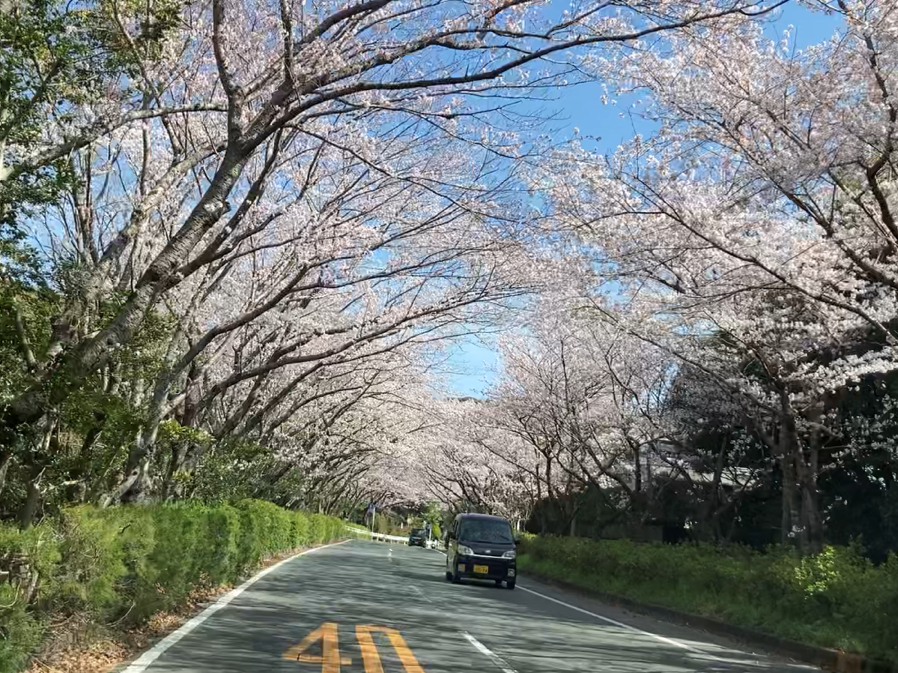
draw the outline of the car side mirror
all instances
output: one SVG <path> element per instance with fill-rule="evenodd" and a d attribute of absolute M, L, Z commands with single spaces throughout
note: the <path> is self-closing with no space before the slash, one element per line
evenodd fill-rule
<path fill-rule="evenodd" d="M 516 546 L 520 545 L 522 540 L 521 539 L 520 537 L 515 537 L 513 541 L 515 545 Z"/>

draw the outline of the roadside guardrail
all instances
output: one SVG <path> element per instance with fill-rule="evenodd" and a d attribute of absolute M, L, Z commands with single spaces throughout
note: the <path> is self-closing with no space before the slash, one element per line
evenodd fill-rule
<path fill-rule="evenodd" d="M 409 541 L 407 536 L 397 536 L 374 532 L 360 527 L 347 525 L 346 529 L 362 537 L 368 537 L 375 541 L 379 541 L 387 543 L 400 543 L 405 544 Z M 441 542 L 437 540 L 431 540 L 428 544 L 428 548 L 437 549 L 441 548 Z"/>

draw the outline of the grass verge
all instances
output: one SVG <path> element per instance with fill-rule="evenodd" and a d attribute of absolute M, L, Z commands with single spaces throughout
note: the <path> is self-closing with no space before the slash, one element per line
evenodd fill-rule
<path fill-rule="evenodd" d="M 83 615 L 69 615 L 59 624 L 50 626 L 46 631 L 47 635 L 31 658 L 27 673 L 106 673 L 135 658 L 153 644 L 177 629 L 222 595 L 234 588 L 230 585 L 222 585 L 215 587 L 197 588 L 187 597 L 186 601 L 171 610 L 157 612 L 144 623 L 136 624 L 117 623 L 103 624 L 91 621 Z M 305 549 L 295 549 L 263 559 L 256 572 L 260 571 L 300 552 Z"/>
<path fill-rule="evenodd" d="M 898 556 L 877 568 L 861 556 L 858 549 L 829 547 L 817 556 L 801 557 L 789 550 L 778 549 L 763 553 L 739 547 L 723 549 L 706 545 L 678 545 L 644 544 L 621 540 L 607 541 L 539 536 L 524 540 L 518 560 L 518 568 L 590 590 L 612 594 L 716 619 L 794 641 L 851 652 L 898 664 Z"/>
<path fill-rule="evenodd" d="M 73 622 L 84 628 L 72 629 L 74 640 L 105 633 L 109 627 L 125 632 L 145 626 L 160 614 L 175 613 L 191 604 L 197 595 L 234 584 L 257 570 L 265 559 L 345 537 L 343 521 L 330 517 L 285 510 L 269 502 L 246 500 L 230 504 L 173 503 L 143 507 L 100 508 L 82 507 L 67 510 L 58 518 L 25 531 L 0 525 L 0 673 L 19 673 L 52 632 L 58 632 Z"/>

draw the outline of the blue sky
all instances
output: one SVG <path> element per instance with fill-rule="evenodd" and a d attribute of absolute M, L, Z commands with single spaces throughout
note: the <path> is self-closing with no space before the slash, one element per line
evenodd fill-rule
<path fill-rule="evenodd" d="M 555 100 L 546 106 L 559 114 L 560 119 L 552 124 L 561 139 L 571 136 L 575 127 L 579 129 L 580 135 L 594 137 L 597 148 L 601 150 L 612 150 L 623 141 L 632 137 L 634 132 L 633 122 L 628 118 L 621 118 L 622 107 L 603 106 L 600 101 L 602 93 L 601 83 L 596 82 L 560 89 Z M 486 339 L 468 338 L 454 349 L 448 363 L 452 371 L 449 377 L 449 387 L 459 395 L 482 396 L 498 376 L 501 367 L 494 343 Z M 808 10 L 793 0 L 780 10 L 767 29 L 771 39 L 779 39 L 790 24 L 794 27 L 793 36 L 799 48 L 822 41 L 832 36 L 841 24 L 838 17 Z"/>

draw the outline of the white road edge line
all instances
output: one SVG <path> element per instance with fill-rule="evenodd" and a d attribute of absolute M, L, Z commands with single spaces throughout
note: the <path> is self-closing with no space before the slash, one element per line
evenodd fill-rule
<path fill-rule="evenodd" d="M 257 581 L 287 563 L 301 556 L 344 543 L 349 540 L 321 546 L 301 552 L 285 559 L 261 571 L 238 587 L 219 598 L 211 605 L 160 641 L 124 669 L 121 673 L 142 673 L 166 651 L 204 622 L 212 615 L 226 606 Z"/>
<path fill-rule="evenodd" d="M 704 654 L 708 654 L 700 649 L 672 639 L 649 632 L 570 604 L 517 584 L 517 588 L 554 603 L 561 605 L 570 609 L 606 622 L 624 629 L 650 637 L 657 640 L 689 651 Z M 446 552 L 437 549 L 442 555 L 447 556 Z"/>
<path fill-rule="evenodd" d="M 497 655 L 466 631 L 459 632 L 479 651 L 488 657 L 500 668 L 503 673 L 518 673 L 510 667 L 504 659 Z"/>
<path fill-rule="evenodd" d="M 570 609 L 606 622 L 618 627 L 653 638 L 659 641 L 690 651 L 703 653 L 702 651 L 679 641 L 655 634 L 601 615 L 527 588 L 518 585 L 517 588 L 551 602 L 561 605 Z"/>
<path fill-rule="evenodd" d="M 517 588 L 554 603 L 561 605 L 570 609 L 590 616 L 627 630 L 644 635 L 648 636 L 662 642 L 693 652 L 707 654 L 702 650 L 673 639 L 667 638 L 629 625 L 570 604 L 517 584 Z M 446 552 L 438 550 L 442 555 L 447 556 Z"/>

